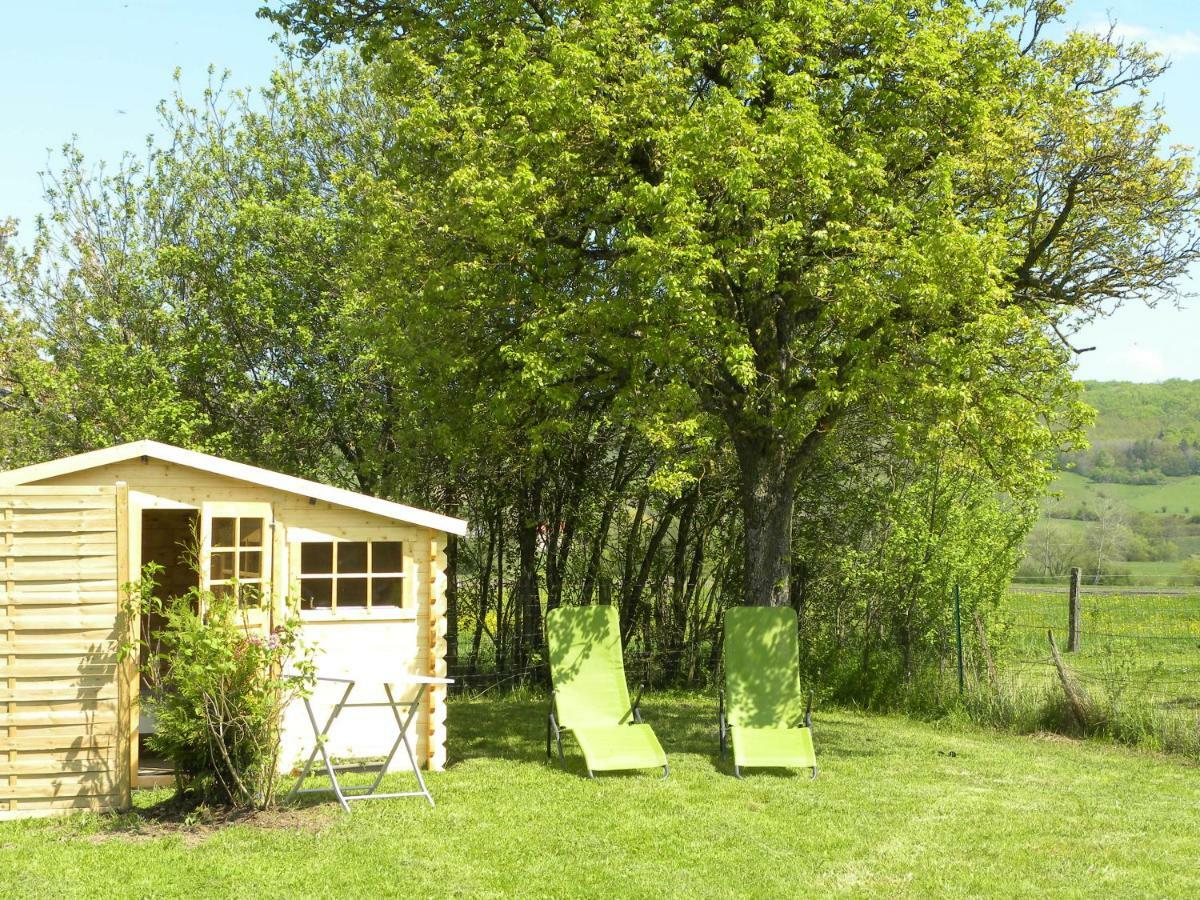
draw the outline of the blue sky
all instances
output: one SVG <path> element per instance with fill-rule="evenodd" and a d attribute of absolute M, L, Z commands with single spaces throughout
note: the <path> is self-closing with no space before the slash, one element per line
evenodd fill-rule
<path fill-rule="evenodd" d="M 89 160 L 117 160 L 124 151 L 140 151 L 147 135 L 157 132 L 156 104 L 172 92 L 174 70 L 180 68 L 187 97 L 198 98 L 206 83 L 209 64 L 232 72 L 232 84 L 249 87 L 264 82 L 278 60 L 270 25 L 254 18 L 260 0 L 0 0 L 0 218 L 12 216 L 27 222 L 42 209 L 39 172 L 46 169 L 50 153 L 74 135 Z M 1129 306 L 1081 331 L 1076 345 L 1098 347 L 1081 358 L 1077 376 L 1083 378 L 1155 381 L 1170 377 L 1200 378 L 1200 298 L 1185 300 L 1185 308 Z M 1200 2 L 1194 0 L 1084 0 L 1072 5 L 1068 21 L 1083 28 L 1103 28 L 1112 17 L 1122 32 L 1168 54 L 1174 66 L 1155 88 L 1155 98 L 1164 102 L 1175 142 L 1200 147 Z M 1200 293 L 1199 270 L 1184 287 Z"/>

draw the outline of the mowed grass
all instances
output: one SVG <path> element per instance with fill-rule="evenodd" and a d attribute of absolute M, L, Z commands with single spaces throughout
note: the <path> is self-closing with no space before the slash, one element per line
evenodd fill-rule
<path fill-rule="evenodd" d="M 0 824 L 0 884 L 9 897 L 546 896 L 720 897 L 831 894 L 854 896 L 1183 896 L 1200 894 L 1200 772 L 1185 762 L 1102 745 L 947 728 L 838 710 L 817 710 L 816 731 L 821 777 L 763 772 L 737 782 L 717 759 L 712 697 L 660 695 L 645 700 L 644 710 L 669 752 L 673 774 L 664 781 L 649 773 L 586 779 L 574 747 L 565 770 L 544 761 L 544 702 L 490 699 L 451 704 L 449 770 L 428 776 L 439 806 L 408 800 L 361 804 L 347 816 L 325 803 L 293 813 L 282 829 L 239 824 L 205 834 L 138 835 L 138 816 L 97 816 Z M 139 795 L 140 806 L 162 797 Z"/>

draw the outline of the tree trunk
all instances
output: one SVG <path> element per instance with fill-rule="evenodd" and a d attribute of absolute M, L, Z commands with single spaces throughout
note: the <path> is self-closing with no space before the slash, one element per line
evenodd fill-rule
<path fill-rule="evenodd" d="M 503 512 L 498 512 L 496 517 L 497 549 L 497 557 L 496 570 L 497 575 L 496 596 L 496 672 L 503 672 L 508 658 L 506 638 L 506 621 L 508 613 L 505 607 L 505 540 L 503 516 Z"/>
<path fill-rule="evenodd" d="M 526 665 L 542 644 L 541 617 L 541 600 L 539 588 L 538 554 L 541 496 L 540 488 L 535 482 L 527 485 L 522 494 L 522 507 L 519 511 L 517 541 L 519 556 L 519 567 L 516 597 L 521 623 L 517 631 L 520 649 L 514 660 L 518 666 Z"/>
<path fill-rule="evenodd" d="M 739 440 L 737 448 L 741 470 L 741 498 L 745 533 L 743 598 L 746 605 L 780 606 L 790 602 L 789 582 L 791 555 L 791 534 L 795 492 L 795 475 L 788 463 L 784 448 L 773 440 Z"/>
<path fill-rule="evenodd" d="M 483 570 L 480 577 L 476 618 L 469 661 L 468 675 L 473 676 L 477 673 L 482 639 L 485 628 L 491 580 L 492 564 L 496 541 L 496 527 L 493 520 L 489 520 L 488 531 L 488 543 L 484 559 Z M 495 648 L 496 642 L 494 638 L 493 643 Z"/>

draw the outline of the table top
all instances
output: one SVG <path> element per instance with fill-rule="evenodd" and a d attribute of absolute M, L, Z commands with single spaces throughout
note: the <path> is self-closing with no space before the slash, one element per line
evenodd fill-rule
<path fill-rule="evenodd" d="M 327 675 L 319 674 L 315 677 L 317 681 L 325 682 L 375 684 L 385 684 L 391 686 L 422 685 L 448 685 L 454 683 L 454 679 L 404 673 L 399 673 L 393 676 L 380 677 L 378 673 L 367 673 L 357 674 L 352 671 L 344 672 L 339 670 L 336 675 L 332 674 Z"/>

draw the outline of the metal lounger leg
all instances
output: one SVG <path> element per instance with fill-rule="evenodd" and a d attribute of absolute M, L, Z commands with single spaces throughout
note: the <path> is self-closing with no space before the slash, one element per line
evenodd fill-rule
<path fill-rule="evenodd" d="M 546 752 L 547 758 L 552 760 L 551 741 L 552 736 L 556 742 L 560 765 L 565 763 L 562 738 L 562 730 L 557 724 L 554 694 L 552 690 L 548 713 L 547 724 Z"/>

